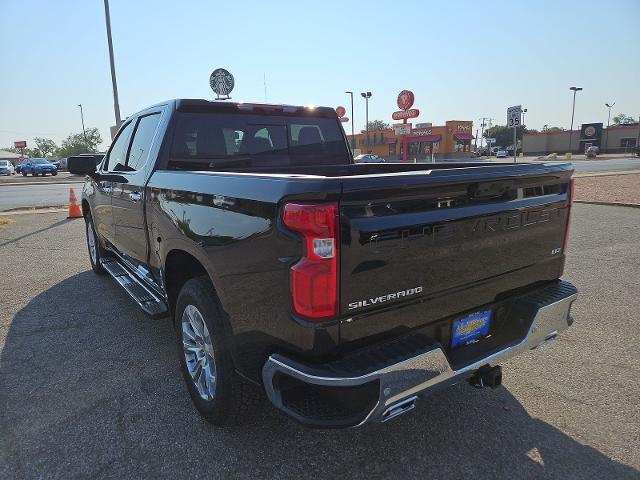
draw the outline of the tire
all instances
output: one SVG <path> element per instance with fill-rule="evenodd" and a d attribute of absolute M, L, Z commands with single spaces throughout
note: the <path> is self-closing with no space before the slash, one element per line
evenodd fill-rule
<path fill-rule="evenodd" d="M 91 215 L 88 213 L 85 217 L 85 229 L 87 241 L 87 245 L 91 266 L 94 272 L 102 275 L 106 273 L 100 262 L 101 258 L 104 256 L 105 252 L 98 239 Z M 93 239 L 93 246 L 94 250 L 92 252 L 91 235 Z"/>
<path fill-rule="evenodd" d="M 53 175 L 51 176 L 56 176 L 58 174 L 57 171 L 55 171 L 51 173 Z"/>
<path fill-rule="evenodd" d="M 210 280 L 206 275 L 188 280 L 178 294 L 175 319 L 178 347 L 181 369 L 190 395 L 195 406 L 204 419 L 215 426 L 225 426 L 243 424 L 257 412 L 262 403 L 258 389 L 241 378 L 235 371 L 231 354 L 231 335 L 227 326 L 226 317 Z M 190 371 L 197 377 L 198 365 L 200 373 L 213 372 L 213 377 L 199 387 Z M 204 341 L 195 340 L 198 334 L 198 329 L 192 327 L 194 323 L 200 325 L 199 330 L 204 333 L 201 337 Z M 206 328 L 202 328 L 198 316 L 203 320 Z M 186 350 L 185 345 L 190 346 L 191 350 Z M 189 365 L 186 356 L 190 356 Z M 200 350 L 197 355 L 193 350 Z M 202 365 L 205 360 L 207 365 Z M 198 389 L 203 388 L 204 392 Z"/>
<path fill-rule="evenodd" d="M 21 172 L 24 177 L 28 176 L 26 175 L 28 174 L 24 171 Z"/>

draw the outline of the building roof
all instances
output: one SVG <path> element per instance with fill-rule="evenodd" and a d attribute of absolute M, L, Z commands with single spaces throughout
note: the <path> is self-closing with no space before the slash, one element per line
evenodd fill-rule
<path fill-rule="evenodd" d="M 0 150 L 0 159 L 17 159 L 21 157 L 21 155 L 16 153 L 11 152 L 4 150 Z"/>

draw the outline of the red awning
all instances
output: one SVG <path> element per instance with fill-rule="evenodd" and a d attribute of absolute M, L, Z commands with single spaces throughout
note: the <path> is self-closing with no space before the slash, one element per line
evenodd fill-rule
<path fill-rule="evenodd" d="M 433 134 L 431 135 L 427 135 L 411 136 L 407 138 L 407 142 L 409 143 L 428 142 L 439 142 L 441 139 L 441 135 Z"/>
<path fill-rule="evenodd" d="M 474 136 L 470 133 L 457 133 L 453 136 L 458 140 L 464 141 L 469 140 L 473 140 Z"/>

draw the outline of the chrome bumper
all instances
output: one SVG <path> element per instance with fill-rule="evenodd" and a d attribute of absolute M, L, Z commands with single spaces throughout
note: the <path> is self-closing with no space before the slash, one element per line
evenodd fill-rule
<path fill-rule="evenodd" d="M 263 379 L 266 393 L 273 404 L 295 419 L 308 425 L 338 427 L 343 426 L 358 426 L 370 422 L 383 422 L 413 408 L 416 398 L 430 393 L 442 387 L 452 385 L 472 376 L 480 367 L 497 365 L 522 352 L 536 348 L 555 338 L 559 333 L 567 329 L 572 322 L 570 315 L 571 305 L 578 295 L 575 287 L 565 282 L 561 282 L 562 289 L 541 299 L 527 333 L 520 341 L 481 359 L 457 369 L 453 368 L 443 350 L 438 345 L 415 356 L 362 375 L 344 376 L 333 376 L 330 369 L 323 370 L 303 365 L 277 354 L 271 355 L 263 367 Z M 321 387 L 355 387 L 376 382 L 380 384 L 377 390 L 377 400 L 371 402 L 367 410 L 343 423 L 316 421 L 287 406 L 275 378 L 282 375 L 289 377 L 305 384 Z"/>

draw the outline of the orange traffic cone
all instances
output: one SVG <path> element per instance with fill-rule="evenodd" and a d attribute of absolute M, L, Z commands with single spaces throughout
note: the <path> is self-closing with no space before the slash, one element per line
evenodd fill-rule
<path fill-rule="evenodd" d="M 70 188 L 69 198 L 68 217 L 66 218 L 77 218 L 83 216 L 80 207 L 77 203 L 77 199 L 73 188 Z"/>

